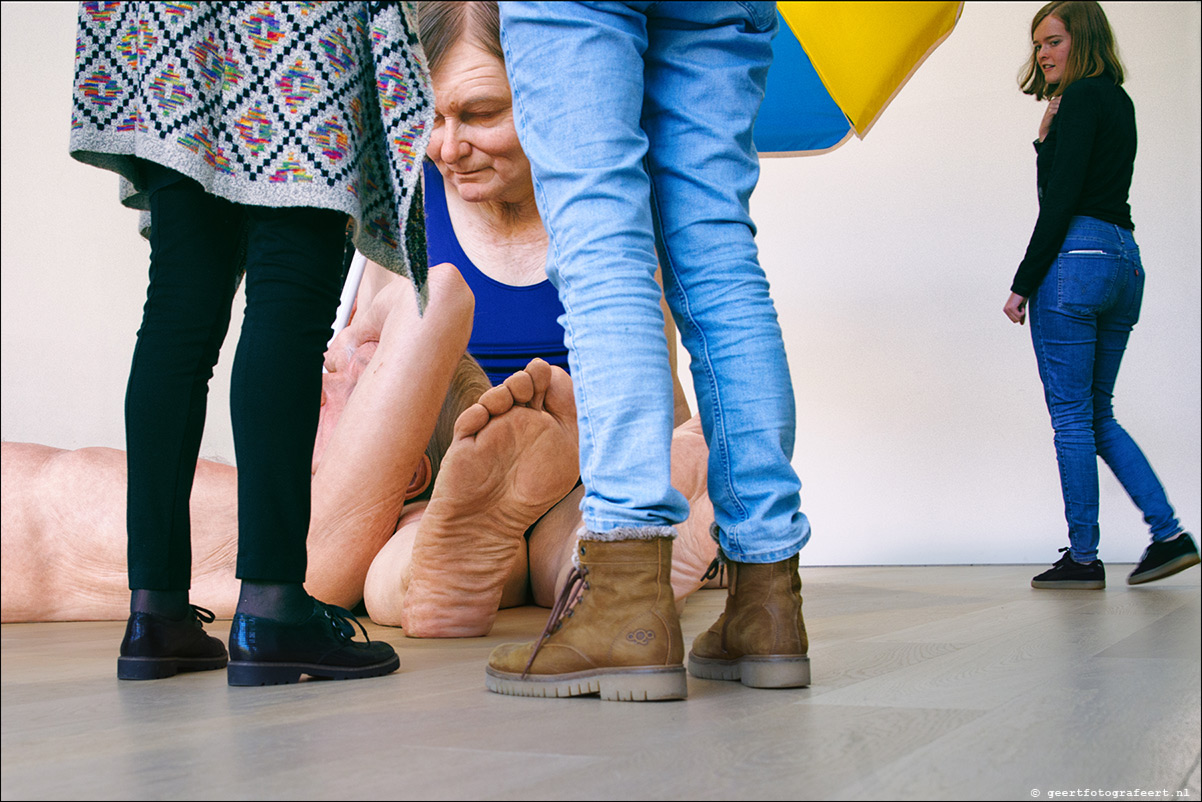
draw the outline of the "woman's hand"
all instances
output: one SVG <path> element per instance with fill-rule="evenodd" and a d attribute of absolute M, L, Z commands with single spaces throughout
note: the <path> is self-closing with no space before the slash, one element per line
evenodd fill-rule
<path fill-rule="evenodd" d="M 1004 311 L 1007 317 L 1013 322 L 1022 325 L 1025 323 L 1026 312 L 1025 311 L 1028 299 L 1012 292 L 1009 297 L 1004 307 Z"/>
<path fill-rule="evenodd" d="M 1061 98 L 1060 96 L 1056 96 L 1049 101 L 1047 108 L 1040 124 L 1038 137 L 1041 142 L 1045 140 L 1048 134 L 1053 119 L 1057 113 Z"/>

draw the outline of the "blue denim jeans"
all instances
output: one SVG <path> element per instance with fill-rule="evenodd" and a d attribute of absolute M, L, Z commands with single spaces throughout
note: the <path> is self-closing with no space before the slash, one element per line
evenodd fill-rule
<path fill-rule="evenodd" d="M 1099 499 L 1097 456 L 1101 456 L 1144 516 L 1156 542 L 1177 534 L 1180 527 L 1159 480 L 1137 444 L 1115 419 L 1112 404 L 1115 383 L 1128 338 L 1139 316 L 1145 279 L 1138 247 L 1130 230 L 1081 215 L 1073 219 L 1058 256 L 1030 301 L 1031 335 L 1052 423 L 1069 534 L 1071 558 L 1083 564 L 1097 559 Z"/>
<path fill-rule="evenodd" d="M 501 4 L 502 38 L 512 90 L 517 130 L 532 167 L 536 199 L 549 235 L 548 274 L 559 290 L 580 425 L 584 523 L 589 532 L 616 538 L 667 534 L 688 515 L 687 501 L 670 483 L 670 450 L 673 427 L 672 383 L 655 272 L 662 264 L 665 295 L 689 353 L 703 431 L 710 446 L 709 487 L 720 543 L 727 556 L 739 562 L 771 563 L 796 554 L 809 537 L 809 522 L 799 510 L 799 481 L 791 466 L 795 420 L 793 392 L 777 317 L 757 254 L 747 201 L 758 180 L 758 159 L 751 141 L 777 28 L 775 3 L 511 2 Z"/>

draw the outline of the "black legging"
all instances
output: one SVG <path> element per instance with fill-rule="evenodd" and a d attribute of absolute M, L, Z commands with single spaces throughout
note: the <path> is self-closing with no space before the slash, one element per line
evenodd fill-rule
<path fill-rule="evenodd" d="M 320 404 L 322 358 L 339 300 L 346 214 L 319 208 L 275 208 L 235 204 L 207 193 L 198 183 L 166 168 L 147 163 L 152 224 L 150 282 L 128 383 L 125 408 L 128 461 L 128 566 L 130 589 L 183 590 L 190 588 L 191 558 L 189 500 L 204 425 L 208 385 L 229 325 L 242 247 L 245 242 L 246 310 L 232 373 L 231 412 L 238 470 L 238 578 L 269 582 L 296 583 L 305 580 L 306 538 L 310 518 L 311 461 Z"/>

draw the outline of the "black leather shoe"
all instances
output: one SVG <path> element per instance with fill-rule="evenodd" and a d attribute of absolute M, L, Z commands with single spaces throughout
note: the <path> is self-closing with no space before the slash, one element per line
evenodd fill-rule
<path fill-rule="evenodd" d="M 367 639 L 367 632 L 348 610 L 314 600 L 313 614 L 303 622 L 294 624 L 238 613 L 233 619 L 229 642 L 230 660 L 227 678 L 230 686 L 250 686 L 297 683 L 302 674 L 329 679 L 354 679 L 381 676 L 399 669 L 399 657 L 387 642 L 354 642 L 355 629 L 352 622 L 359 627 Z"/>
<path fill-rule="evenodd" d="M 225 647 L 221 641 L 204 633 L 202 623 L 211 623 L 215 617 L 211 611 L 192 605 L 191 614 L 182 620 L 174 620 L 149 613 L 139 612 L 131 614 L 121 646 L 118 662 L 118 678 L 126 680 L 150 680 L 170 677 L 179 672 L 213 670 L 225 667 L 228 660 Z"/>

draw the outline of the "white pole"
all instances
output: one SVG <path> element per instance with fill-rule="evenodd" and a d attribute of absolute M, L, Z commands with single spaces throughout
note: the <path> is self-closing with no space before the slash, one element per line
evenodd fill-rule
<path fill-rule="evenodd" d="M 365 256 L 356 251 L 348 270 L 333 328 L 334 337 L 348 325 L 359 287 L 361 283 L 367 261 Z"/>

